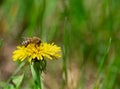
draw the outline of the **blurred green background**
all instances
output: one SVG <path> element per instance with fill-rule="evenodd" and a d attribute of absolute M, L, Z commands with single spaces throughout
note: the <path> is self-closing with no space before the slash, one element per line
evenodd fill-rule
<path fill-rule="evenodd" d="M 120 89 L 120 30 L 120 0 L 0 0 L 0 81 L 6 81 L 11 75 L 19 65 L 19 64 L 13 62 L 11 57 L 13 50 L 15 50 L 16 46 L 20 44 L 24 37 L 31 37 L 36 36 L 40 37 L 43 41 L 52 43 L 53 42 L 58 45 L 62 47 L 62 58 L 58 60 L 50 61 L 47 62 L 47 70 L 43 74 L 44 88 L 47 89 Z M 32 85 L 33 83 L 31 79 L 31 75 L 28 66 L 20 71 L 25 73 L 25 77 L 21 85 L 22 89 L 32 89 Z"/>

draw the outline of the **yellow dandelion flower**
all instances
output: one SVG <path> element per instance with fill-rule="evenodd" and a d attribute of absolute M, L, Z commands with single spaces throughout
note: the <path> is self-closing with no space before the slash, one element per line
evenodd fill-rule
<path fill-rule="evenodd" d="M 51 59 L 52 61 L 52 59 L 61 57 L 60 51 L 61 53 L 61 48 L 54 44 L 55 43 L 50 44 L 46 43 L 42 43 L 39 45 L 34 44 L 36 43 L 29 43 L 31 44 L 27 45 L 27 47 L 23 45 L 22 46 L 18 46 L 16 50 L 13 52 L 13 56 L 11 57 L 13 57 L 13 61 L 18 61 L 16 60 L 24 61 L 27 57 L 28 59 L 28 61 L 31 62 L 31 60 L 37 59 L 38 60 L 43 60 L 43 58 Z"/>

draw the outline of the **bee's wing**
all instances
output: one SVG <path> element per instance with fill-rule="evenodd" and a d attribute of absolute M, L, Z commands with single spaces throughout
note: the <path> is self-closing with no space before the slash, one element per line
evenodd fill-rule
<path fill-rule="evenodd" d="M 28 37 L 22 37 L 22 39 L 27 40 L 30 38 Z"/>

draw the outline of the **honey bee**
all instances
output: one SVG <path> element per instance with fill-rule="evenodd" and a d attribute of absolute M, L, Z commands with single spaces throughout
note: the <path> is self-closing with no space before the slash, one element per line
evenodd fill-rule
<path fill-rule="evenodd" d="M 21 45 L 26 47 L 31 43 L 32 43 L 39 46 L 41 43 L 42 42 L 40 38 L 36 37 L 29 37 L 31 38 L 26 38 L 22 43 Z"/>

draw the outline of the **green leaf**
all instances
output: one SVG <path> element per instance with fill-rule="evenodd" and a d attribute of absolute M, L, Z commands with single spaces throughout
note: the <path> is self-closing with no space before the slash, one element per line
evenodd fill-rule
<path fill-rule="evenodd" d="M 0 81 L 0 89 L 14 89 L 14 86 L 11 84 L 6 84 L 6 82 Z"/>
<path fill-rule="evenodd" d="M 15 89 L 13 85 L 8 85 L 4 86 L 4 88 L 2 89 Z"/>
<path fill-rule="evenodd" d="M 22 75 L 13 77 L 13 80 L 12 78 L 14 85 L 15 83 L 16 88 L 20 88 L 19 87 L 22 82 L 24 75 L 23 73 Z"/>

